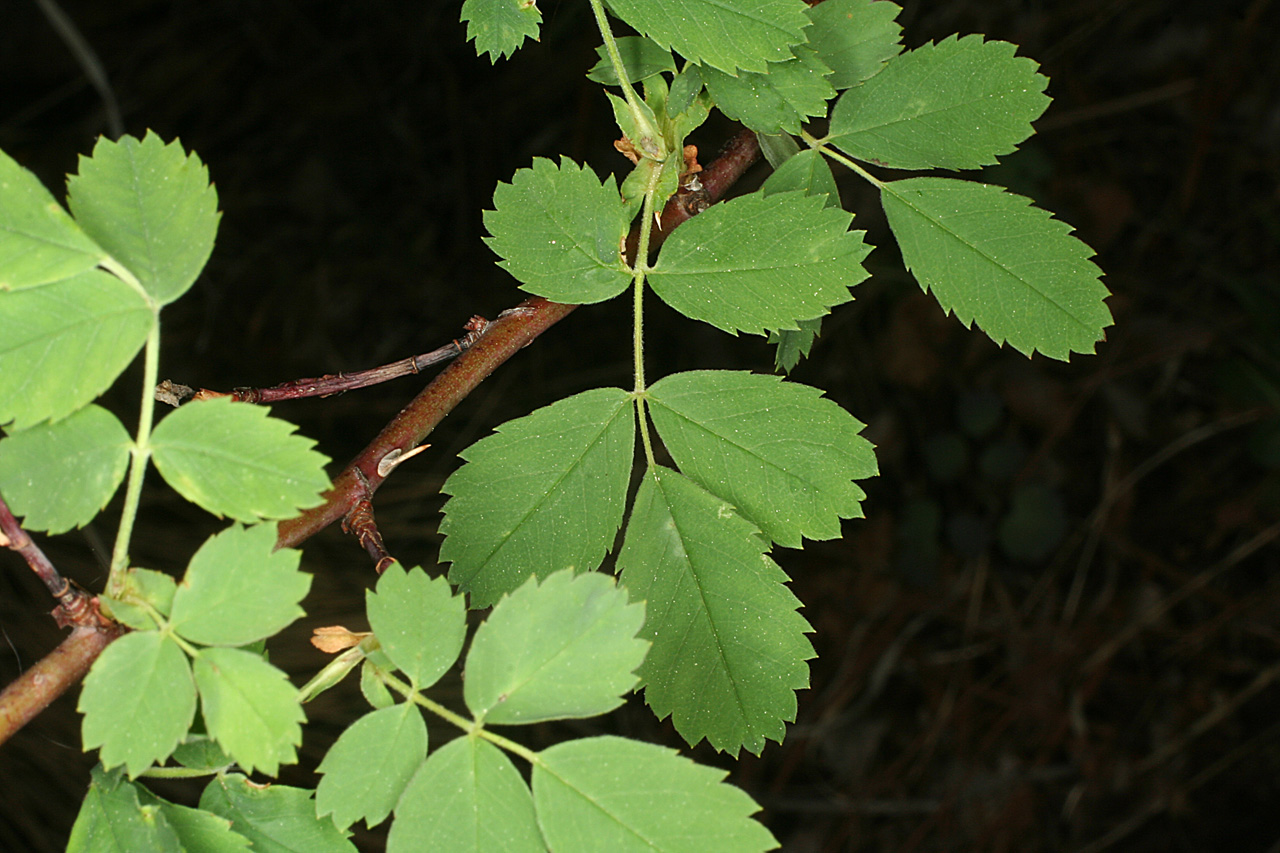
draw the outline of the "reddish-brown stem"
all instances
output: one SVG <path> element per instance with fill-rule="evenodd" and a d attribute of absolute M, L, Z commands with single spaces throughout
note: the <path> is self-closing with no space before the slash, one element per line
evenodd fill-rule
<path fill-rule="evenodd" d="M 106 628 L 76 627 L 60 645 L 8 685 L 0 695 L 0 744 L 5 741 L 41 712 L 59 696 L 84 677 L 93 662 L 108 644 L 125 632 L 123 626 L 113 624 Z"/>
<path fill-rule="evenodd" d="M 0 546 L 6 546 L 20 554 L 59 603 L 53 614 L 59 627 L 73 626 L 94 628 L 103 627 L 106 623 L 88 592 L 64 578 L 21 526 L 4 499 L 0 496 Z"/>
<path fill-rule="evenodd" d="M 296 545 L 330 524 L 344 517 L 356 501 L 372 496 L 385 478 L 379 471 L 379 464 L 392 452 L 407 453 L 420 443 L 450 411 L 501 364 L 573 310 L 577 306 L 554 303 L 540 297 L 533 297 L 504 312 L 486 328 L 475 343 L 429 383 L 336 478 L 323 504 L 279 524 L 278 546 L 285 547 Z"/>
<path fill-rule="evenodd" d="M 294 380 L 266 388 L 238 388 L 229 393 L 201 389 L 197 390 L 166 380 L 159 385 L 156 392 L 157 400 L 177 406 L 188 398 L 196 400 L 226 397 L 242 402 L 268 404 L 280 401 L 316 397 L 325 397 L 381 383 L 404 376 L 418 374 L 426 367 L 455 358 L 471 346 L 489 324 L 485 318 L 475 315 L 465 325 L 468 334 L 432 351 L 367 370 L 324 375 L 320 377 Z"/>

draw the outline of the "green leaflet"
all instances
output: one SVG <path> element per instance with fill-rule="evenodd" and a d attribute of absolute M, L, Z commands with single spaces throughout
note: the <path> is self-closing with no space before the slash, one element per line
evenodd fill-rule
<path fill-rule="evenodd" d="M 549 848 L 559 853 L 655 853 L 755 853 L 778 847 L 769 831 L 750 817 L 760 808 L 741 790 L 723 782 L 727 772 L 698 765 L 665 747 L 609 736 L 567 741 L 540 752 L 531 777 L 538 820 Z"/>
<path fill-rule="evenodd" d="M 0 287 L 0 292 L 38 286 L 74 277 L 95 267 L 106 257 L 106 253 L 85 234 L 34 175 L 0 150 Z"/>
<path fill-rule="evenodd" d="M 595 569 L 614 539 L 621 522 L 634 451 L 634 415 L 629 395 L 620 389 L 608 388 L 586 391 L 499 426 L 496 433 L 477 442 L 460 455 L 468 461 L 445 482 L 442 491 L 450 495 L 439 530 L 446 536 L 439 559 L 452 563 L 448 578 L 470 594 L 471 607 L 485 607 L 520 586 L 530 575 L 542 577 L 564 567 L 580 572 Z"/>
<path fill-rule="evenodd" d="M 328 818 L 317 818 L 311 791 L 278 784 L 264 786 L 252 785 L 244 775 L 228 774 L 214 777 L 201 795 L 200 808 L 231 821 L 233 829 L 250 840 L 254 850 L 266 853 L 355 853 L 356 847 L 342 835 Z"/>
<path fill-rule="evenodd" d="M 1013 56 L 1017 46 L 1001 41 L 985 42 L 980 34 L 959 38 L 952 36 L 935 45 L 930 43 L 891 59 L 880 73 L 842 95 L 834 108 L 827 142 L 854 158 L 897 169 L 971 169 L 995 163 L 997 155 L 1008 154 L 1034 132 L 1030 122 L 1040 116 L 1051 101 L 1043 92 L 1048 82 L 1032 59 Z"/>
<path fill-rule="evenodd" d="M 853 215 L 837 208 L 826 207 L 822 198 L 791 192 L 766 196 L 756 193 L 713 206 L 676 229 L 664 244 L 657 263 L 648 280 L 655 293 L 679 312 L 735 334 L 741 330 L 758 335 L 770 330 L 797 329 L 799 321 L 827 314 L 832 306 L 851 300 L 848 289 L 867 277 L 861 263 L 871 249 L 862 241 L 863 233 L 847 231 Z"/>
<path fill-rule="evenodd" d="M 239 853 L 251 847 L 249 839 L 232 830 L 230 820 L 206 811 L 171 803 L 156 796 L 142 785 L 134 785 L 139 801 L 144 806 L 156 810 L 176 833 L 184 851 L 203 853 Z"/>
<path fill-rule="evenodd" d="M 901 52 L 901 27 L 895 20 L 901 9 L 898 5 L 882 0 L 826 0 L 806 10 L 813 24 L 806 32 L 810 45 L 833 71 L 827 81 L 836 89 L 845 89 L 858 84 L 878 73 L 888 60 Z"/>
<path fill-rule="evenodd" d="M 231 824 L 229 820 L 205 811 L 159 800 L 160 811 L 176 833 L 184 851 L 198 851 L 202 853 L 236 853 L 252 848 L 249 839 L 231 829 Z"/>
<path fill-rule="evenodd" d="M 628 36 L 615 39 L 629 83 L 636 83 L 663 72 L 675 73 L 677 68 L 670 51 L 659 46 L 650 40 L 636 36 Z M 595 49 L 600 59 L 587 73 L 588 80 L 610 86 L 620 86 L 605 46 L 601 45 Z"/>
<path fill-rule="evenodd" d="M 394 697 L 386 686 L 378 677 L 378 668 L 370 661 L 366 659 L 361 665 L 360 686 L 362 694 L 372 707 L 379 709 L 389 707 L 395 703 Z"/>
<path fill-rule="evenodd" d="M 801 191 L 807 195 L 824 197 L 827 207 L 840 207 L 839 191 L 827 161 L 816 150 L 808 149 L 785 157 L 761 187 L 763 194 L 767 196 L 778 192 Z M 798 330 L 769 331 L 769 342 L 777 345 L 775 360 L 776 369 L 787 372 L 795 368 L 801 357 L 808 357 L 813 344 L 821 329 L 821 318 L 798 321 Z M 777 138 L 791 140 L 790 136 Z"/>
<path fill-rule="evenodd" d="M 477 629 L 466 661 L 464 697 L 477 722 L 492 724 L 525 724 L 555 719 L 592 717 L 621 706 L 623 695 L 638 683 L 634 671 L 643 660 L 649 644 L 635 637 L 644 622 L 644 605 L 628 604 L 627 595 L 610 577 L 593 572 L 574 577 L 572 572 L 562 571 L 549 575 L 541 585 L 532 577 L 521 587 L 498 602 L 489 618 Z"/>
<path fill-rule="evenodd" d="M 772 168 L 776 169 L 782 166 L 785 162 L 799 153 L 800 149 L 797 140 L 790 134 L 785 133 L 775 134 L 768 134 L 756 133 L 757 141 L 761 149 L 761 153 Z M 786 189 L 799 189 L 799 187 L 789 187 Z"/>
<path fill-rule="evenodd" d="M 164 418 L 152 433 L 153 460 L 160 473 L 174 490 L 211 513 L 247 523 L 293 517 L 300 509 L 321 503 L 320 493 L 331 485 L 322 467 L 330 460 L 313 449 L 315 441 L 295 434 L 296 426 L 270 415 L 267 407 L 219 399 L 190 401 Z"/>
<path fill-rule="evenodd" d="M 177 833 L 167 820 L 165 814 L 141 803 L 138 795 L 146 791 L 114 774 L 105 773 L 99 766 L 92 770 L 92 780 L 71 831 L 66 853 L 136 853 L 140 851 L 159 853 L 183 853 L 184 849 Z"/>
<path fill-rule="evenodd" d="M 645 699 L 660 719 L 671 715 L 676 729 L 692 745 L 705 737 L 715 749 L 736 753 L 741 746 L 758 755 L 768 739 L 782 741 L 785 721 L 794 720 L 796 709 L 795 691 L 808 685 L 807 660 L 815 654 L 805 635 L 812 630 L 795 609 L 800 605 L 785 585 L 787 577 L 765 553 L 765 543 L 755 527 L 736 513 L 731 506 L 674 471 L 658 467 L 648 471 L 637 495 L 618 562 L 623 584 L 634 600 L 647 601 L 647 619 L 641 635 L 654 643 L 639 672 L 645 684 Z"/>
<path fill-rule="evenodd" d="M 826 159 L 817 150 L 807 149 L 793 154 L 776 167 L 760 188 L 765 196 L 781 193 L 799 191 L 809 196 L 822 196 L 827 207 L 840 208 L 840 197 L 838 187 Z"/>
<path fill-rule="evenodd" d="M 85 681 L 77 708 L 83 714 L 82 739 L 85 751 L 100 746 L 100 759 L 106 768 L 124 764 L 130 777 L 135 777 L 154 763 L 165 759 L 187 733 L 194 718 L 196 706 L 196 690 L 185 654 L 173 639 L 152 631 L 126 634 L 109 645 L 94 663 Z"/>
<path fill-rule="evenodd" d="M 944 178 L 916 178 L 883 184 L 881 198 L 890 226 L 902 250 L 904 262 L 924 289 L 930 292 L 967 327 L 974 322 L 998 344 L 1006 343 L 1028 356 L 1035 351 L 1065 361 L 1072 352 L 1091 353 L 1113 319 L 1103 300 L 1110 294 L 1100 280 L 1101 271 L 1089 260 L 1094 251 L 1070 234 L 1071 228 L 1022 197 L 995 186 Z"/>
<path fill-rule="evenodd" d="M 262 524 L 245 528 L 235 525 L 207 539 L 192 558 L 182 582 L 173 595 L 171 622 L 173 630 L 185 638 L 205 645 L 240 646 L 272 636 L 305 614 L 299 604 L 310 588 L 311 576 L 298 570 L 301 552 L 295 549 L 276 549 L 277 534 L 275 524 Z"/>
<path fill-rule="evenodd" d="M 216 192 L 210 184 L 207 169 L 194 154 L 187 155 L 177 141 L 166 145 L 156 133 L 149 131 L 141 141 L 126 135 L 116 142 L 100 137 L 90 158 L 80 157 L 79 174 L 68 178 L 68 204 L 82 229 L 134 275 L 155 301 L 162 305 L 176 300 L 192 285 L 210 256 L 219 221 Z"/>
<path fill-rule="evenodd" d="M 812 117 L 826 117 L 827 101 L 835 95 L 835 90 L 825 78 L 831 71 L 811 48 L 797 47 L 795 56 L 783 62 L 770 63 L 765 73 L 742 71 L 735 77 L 713 68 L 703 68 L 702 74 L 707 90 L 723 114 L 760 133 L 799 132 L 802 123 Z"/>
<path fill-rule="evenodd" d="M 206 735 L 189 735 L 184 743 L 175 750 L 171 756 L 173 761 L 185 767 L 213 771 L 226 769 L 235 762 L 212 740 Z"/>
<path fill-rule="evenodd" d="M 362 818 L 370 829 L 385 820 L 427 754 L 428 732 L 420 712 L 412 702 L 372 711 L 353 723 L 338 738 L 316 770 L 324 775 L 316 790 L 316 814 L 321 817 L 331 814 L 335 824 L 341 831 Z"/>
<path fill-rule="evenodd" d="M 778 345 L 775 355 L 775 369 L 787 373 L 795 368 L 802 357 L 808 357 L 814 343 L 821 332 L 821 318 L 799 321 L 799 329 L 769 333 L 769 343 Z"/>
<path fill-rule="evenodd" d="M 779 545 L 801 547 L 801 538 L 832 539 L 840 536 L 840 518 L 863 517 L 860 502 L 866 495 L 852 480 L 875 476 L 878 472 L 872 445 L 858 434 L 865 426 L 814 388 L 763 375 L 728 371 L 693 371 L 668 376 L 649 388 L 648 404 L 656 429 L 683 474 L 727 502 Z"/>
<path fill-rule="evenodd" d="M 493 850 L 508 853 L 545 853 L 546 849 L 539 832 L 529 789 L 507 756 L 487 741 L 471 736 L 463 736 L 451 741 L 430 755 L 414 776 L 398 802 L 387 844 L 387 853 L 416 853 L 423 849 L 424 839 L 431 839 L 431 849 L 445 853 L 488 853 Z"/>
<path fill-rule="evenodd" d="M 561 303 L 582 304 L 604 301 L 623 291 L 631 281 L 631 272 L 622 261 L 621 244 L 630 218 L 612 176 L 601 183 L 592 171 L 563 157 L 559 166 L 545 158 L 535 158 L 531 168 L 518 170 L 510 184 L 499 184 L 494 193 L 494 210 L 484 212 L 484 222 L 491 235 L 486 242 L 503 260 L 498 263 L 518 280 L 524 290 Z"/>
<path fill-rule="evenodd" d="M 145 296 L 123 281 L 100 270 L 90 269 L 65 280 L 12 292 L 0 292 L 0 423 L 15 432 L 47 419 L 61 419 L 95 399 L 110 386 L 143 346 L 157 316 Z"/>
<path fill-rule="evenodd" d="M 194 674 L 201 698 L 202 709 L 207 731 L 229 755 L 249 773 L 256 768 L 271 776 L 277 775 L 280 763 L 293 763 L 296 759 L 294 747 L 301 743 L 301 724 L 306 718 L 297 700 L 297 692 L 283 672 L 265 661 L 259 655 L 241 649 L 209 648 L 201 651 L 194 661 Z"/>
<path fill-rule="evenodd" d="M 100 601 L 107 613 L 118 621 L 136 630 L 151 630 L 158 627 L 156 620 L 142 603 L 144 603 L 164 617 L 169 615 L 176 590 L 176 582 L 169 575 L 151 570 L 136 567 L 126 570 L 118 598 L 100 596 Z"/>
<path fill-rule="evenodd" d="M 667 0 L 658 4 L 648 0 L 609 0 L 609 8 L 629 25 L 663 47 L 671 48 L 695 63 L 708 65 L 733 75 L 739 70 L 765 72 L 766 63 L 786 61 L 791 55 L 790 47 L 805 40 L 804 28 L 809 23 L 801 4 L 790 0 Z"/>
<path fill-rule="evenodd" d="M 132 440 L 117 417 L 99 406 L 89 405 L 60 421 L 38 425 L 0 440 L 0 492 L 17 515 L 24 516 L 24 528 L 57 534 L 86 524 L 94 518 L 116 491 L 128 467 Z"/>
<path fill-rule="evenodd" d="M 375 591 L 366 591 L 366 606 L 371 628 L 381 645 L 381 651 L 420 689 L 434 684 L 456 661 L 465 640 L 465 605 L 461 596 L 455 596 L 447 581 L 442 578 L 430 578 L 418 567 L 407 572 L 397 563 L 387 568 L 379 580 Z"/>
<path fill-rule="evenodd" d="M 529 0 L 465 0 L 462 6 L 460 20 L 467 23 L 467 40 L 475 42 L 477 55 L 489 54 L 491 62 L 496 63 L 498 58 L 511 56 L 523 43 L 526 38 L 539 39 L 541 13 L 536 3 Z"/>
<path fill-rule="evenodd" d="M 545 850 L 536 822 L 530 791 L 506 755 L 488 742 L 475 737 L 461 737 L 449 743 L 430 757 L 417 774 L 397 806 L 396 819 L 388 840 L 388 852 L 419 850 L 422 838 L 432 838 L 442 851 L 483 853 L 490 850 L 538 852 Z"/>

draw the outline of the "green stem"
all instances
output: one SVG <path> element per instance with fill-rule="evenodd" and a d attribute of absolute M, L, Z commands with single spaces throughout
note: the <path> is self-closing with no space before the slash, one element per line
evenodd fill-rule
<path fill-rule="evenodd" d="M 534 765 L 541 765 L 541 759 L 532 750 L 485 729 L 477 721 L 470 720 L 429 699 L 390 673 L 379 669 L 376 674 L 382 682 L 406 698 L 460 728 L 468 735 L 481 737 L 500 747 L 518 755 Z"/>
<path fill-rule="evenodd" d="M 158 315 L 145 342 L 143 388 L 136 440 L 131 448 L 131 464 L 119 526 L 113 550 L 106 588 L 107 596 L 118 597 L 123 590 L 123 573 L 127 569 L 131 536 L 138 509 L 143 481 L 151 453 L 150 441 L 155 402 L 153 390 L 158 382 L 158 370 L 160 339 Z"/>
<path fill-rule="evenodd" d="M 825 156 L 845 166 L 867 180 L 878 188 L 884 189 L 885 182 L 881 181 L 868 172 L 855 161 L 826 145 L 823 140 L 817 138 L 802 129 L 801 136 L 805 142 Z"/>
<path fill-rule="evenodd" d="M 634 389 L 640 433 L 648 464 L 652 467 L 655 461 L 649 430 L 645 395 L 647 388 L 644 369 L 643 302 L 645 279 L 649 270 L 648 257 L 656 197 L 663 168 L 659 167 L 652 170 L 643 201 L 640 228 L 633 274 L 633 345 L 635 380 Z"/>
<path fill-rule="evenodd" d="M 610 60 L 621 87 L 624 99 L 630 108 L 633 118 L 642 134 L 657 143 L 661 141 L 661 136 L 648 120 L 647 111 L 643 108 L 642 103 L 630 82 L 615 39 L 605 13 L 602 0 L 589 0 Z M 641 140 L 634 140 L 637 145 L 641 145 Z"/>

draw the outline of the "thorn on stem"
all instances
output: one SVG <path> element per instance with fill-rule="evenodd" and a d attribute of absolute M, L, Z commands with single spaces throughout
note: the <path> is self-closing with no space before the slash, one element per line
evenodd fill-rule
<path fill-rule="evenodd" d="M 431 446 L 430 444 L 422 444 L 408 451 L 402 451 L 398 448 L 394 449 L 386 454 L 377 464 L 377 473 L 380 478 L 385 478 L 402 463 L 415 456 Z"/>

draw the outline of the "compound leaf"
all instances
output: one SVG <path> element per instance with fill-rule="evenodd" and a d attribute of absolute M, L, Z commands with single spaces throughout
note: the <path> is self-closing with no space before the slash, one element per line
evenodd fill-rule
<path fill-rule="evenodd" d="M 460 654 L 465 638 L 465 605 L 461 596 L 455 596 L 448 582 L 443 578 L 429 578 L 419 567 L 406 572 L 398 563 L 389 566 L 380 578 L 375 591 L 366 591 L 366 607 L 371 628 L 381 645 L 381 651 L 421 689 L 433 685 L 452 665 Z"/>
<path fill-rule="evenodd" d="M 382 822 L 391 812 L 402 793 L 427 754 L 428 732 L 421 714 L 413 703 L 405 702 L 396 706 L 370 712 L 348 727 L 330 749 L 317 769 L 323 776 L 316 790 L 316 814 L 321 817 L 331 814 L 335 824 L 341 831 L 362 818 L 370 829 Z"/>
<path fill-rule="evenodd" d="M 95 662 L 86 679 L 77 708 L 83 714 L 82 739 L 85 751 L 100 746 L 100 759 L 106 768 L 124 764 L 130 777 L 135 777 L 151 765 L 169 756 L 189 730 L 195 716 L 196 692 L 187 658 L 175 641 L 153 630 L 126 634 L 109 645 Z"/>
<path fill-rule="evenodd" d="M 671 48 L 696 64 L 706 64 L 733 75 L 739 70 L 765 72 L 767 63 L 786 61 L 791 55 L 790 47 L 805 40 L 804 28 L 809 23 L 801 4 L 785 0 L 669 0 L 657 4 L 647 0 L 610 0 L 609 7 L 619 17 L 638 31 L 663 47 Z"/>
<path fill-rule="evenodd" d="M 496 63 L 498 58 L 511 56 L 523 43 L 527 37 L 538 41 L 541 21 L 541 12 L 537 7 L 536 0 L 465 0 L 462 6 L 460 19 L 467 23 L 467 40 L 475 40 L 477 55 L 489 54 L 491 62 Z"/>
<path fill-rule="evenodd" d="M 806 32 L 810 45 L 833 71 L 827 81 L 836 89 L 847 89 L 873 76 L 881 70 L 886 62 L 901 52 L 901 27 L 895 20 L 901 9 L 899 5 L 881 0 L 826 0 L 806 10 L 813 24 Z"/>
<path fill-rule="evenodd" d="M 258 768 L 270 776 L 276 775 L 281 764 L 296 761 L 295 748 L 301 741 L 300 723 L 306 719 L 297 699 L 298 693 L 283 672 L 248 650 L 225 648 L 202 649 L 194 662 L 194 675 L 200 693 L 206 730 L 231 757 L 249 773 Z"/>
<path fill-rule="evenodd" d="M 66 853 L 135 853 L 141 851 L 160 853 L 183 853 L 184 849 L 178 834 L 166 818 L 164 810 L 150 803 L 144 805 L 138 796 L 147 791 L 114 774 L 105 773 L 99 766 L 92 770 L 91 783 L 71 831 Z"/>
<path fill-rule="evenodd" d="M 183 580 L 174 593 L 171 620 L 173 629 L 186 639 L 206 645 L 241 646 L 275 634 L 304 614 L 299 604 L 310 588 L 311 576 L 298 570 L 301 554 L 295 549 L 276 549 L 277 533 L 274 523 L 244 527 L 235 525 L 207 539 L 191 559 Z"/>
<path fill-rule="evenodd" d="M 792 58 L 782 62 L 770 63 L 764 73 L 742 71 L 735 77 L 713 68 L 703 68 L 702 75 L 707 90 L 725 115 L 760 133 L 800 132 L 801 123 L 812 117 L 826 116 L 828 100 L 836 94 L 826 77 L 831 71 L 812 50 L 800 46 Z"/>
<path fill-rule="evenodd" d="M 261 853 L 356 853 L 356 849 L 328 818 L 318 818 L 311 791 L 278 784 L 256 785 L 240 774 L 217 775 L 202 792 L 199 808 L 231 821 L 233 829 L 250 840 L 254 851 Z"/>
<path fill-rule="evenodd" d="M 832 539 L 840 536 L 840 518 L 863 517 L 860 503 L 866 494 L 852 481 L 877 475 L 877 467 L 872 445 L 858 434 L 865 426 L 835 403 L 822 397 L 820 389 L 746 372 L 709 370 L 680 373 L 666 377 L 649 388 L 648 405 L 660 437 L 682 472 L 712 494 L 729 503 L 779 545 L 801 547 L 803 536 L 813 539 Z"/>
<path fill-rule="evenodd" d="M 106 258 L 106 253 L 88 237 L 41 183 L 36 176 L 0 150 L 0 260 L 0 292 L 38 286 L 76 276 L 96 266 Z"/>
<path fill-rule="evenodd" d="M 622 389 L 606 388 L 586 391 L 499 426 L 496 433 L 477 442 L 460 455 L 468 461 L 445 482 L 442 491 L 451 495 L 439 530 L 446 535 L 439 559 L 452 562 L 449 579 L 470 593 L 472 608 L 493 605 L 503 593 L 514 591 L 530 574 L 541 577 L 564 567 L 580 572 L 596 568 L 620 528 L 634 452 L 634 420 L 631 400 Z"/>
<path fill-rule="evenodd" d="M 701 766 L 665 747 L 609 736 L 566 741 L 541 752 L 532 772 L 533 795 L 539 823 L 549 848 L 559 853 L 593 853 L 604 849 L 614 853 L 702 853 L 711 849 L 721 853 L 756 853 L 777 848 L 777 842 L 765 827 L 750 817 L 760 808 L 741 790 L 724 782 L 726 771 Z"/>
<path fill-rule="evenodd" d="M 679 312 L 735 334 L 740 331 L 761 334 L 768 330 L 796 329 L 799 321 L 825 315 L 832 306 L 851 300 L 848 289 L 868 276 L 861 263 L 871 249 L 862 240 L 863 232 L 849 232 L 852 215 L 838 208 L 825 206 L 823 198 L 789 192 L 770 195 L 752 194 L 713 206 L 677 229 L 663 245 L 657 265 L 648 280 L 655 293 Z"/>
<path fill-rule="evenodd" d="M 414 776 L 398 802 L 387 843 L 387 853 L 417 853 L 429 838 L 431 849 L 451 853 L 487 853 L 494 850 L 509 853 L 544 853 L 546 849 L 538 829 L 530 792 L 514 765 L 501 750 L 481 738 L 463 735 L 431 754 Z"/>
<path fill-rule="evenodd" d="M 640 671 L 647 703 L 661 719 L 671 714 L 676 729 L 692 746 L 705 737 L 715 749 L 736 753 L 741 746 L 758 755 L 768 739 L 782 741 L 785 721 L 794 720 L 797 705 L 794 691 L 808 686 L 807 660 L 815 654 L 805 635 L 812 629 L 796 611 L 799 603 L 785 585 L 787 577 L 765 553 L 765 542 L 754 527 L 726 503 L 674 471 L 657 467 L 649 469 L 637 495 L 618 562 L 623 584 L 634 600 L 648 601 L 646 623 L 641 635 L 654 643 Z"/>
<path fill-rule="evenodd" d="M 1031 58 L 1013 56 L 1017 46 L 1006 42 L 985 41 L 977 34 L 962 38 L 952 37 L 894 57 L 880 73 L 842 95 L 833 111 L 827 142 L 854 158 L 897 169 L 971 169 L 995 163 L 997 155 L 1008 154 L 1034 132 L 1030 123 L 1042 114 L 1051 100 L 1043 93 L 1048 81 Z"/>
<path fill-rule="evenodd" d="M 540 586 L 535 577 L 498 602 L 489 618 L 477 629 L 467 658 L 464 693 L 466 703 L 477 721 L 493 724 L 525 724 L 554 719 L 590 717 L 605 713 L 622 704 L 622 695 L 638 683 L 634 671 L 643 661 L 649 643 L 635 638 L 644 621 L 644 605 L 628 603 L 627 593 L 617 587 L 611 577 L 593 572 L 577 576 L 567 570 L 550 574 Z"/>
<path fill-rule="evenodd" d="M 1063 361 L 1073 352 L 1091 353 L 1113 319 L 1104 301 L 1108 294 L 1088 246 L 1070 234 L 1071 228 L 1027 199 L 996 186 L 944 178 L 915 178 L 883 184 L 881 198 L 890 226 L 902 250 L 904 262 L 925 291 L 932 291 L 944 309 L 953 313 L 967 327 L 974 322 L 998 344 L 1007 343 L 1027 356 L 1036 351 Z"/>
<path fill-rule="evenodd" d="M 128 135 L 115 142 L 101 136 L 90 158 L 80 157 L 79 174 L 68 178 L 68 204 L 82 229 L 134 275 L 150 295 L 161 305 L 174 301 L 192 285 L 209 258 L 219 222 L 216 193 L 209 181 L 207 169 L 195 154 L 186 154 L 178 141 L 166 144 L 151 130 L 140 140 Z"/>
<path fill-rule="evenodd" d="M 64 280 L 14 292 L 0 292 L 0 422 L 13 432 L 45 420 L 62 418 L 89 403 L 109 387 L 139 352 L 156 320 L 156 313 L 143 294 L 123 281 L 100 270 L 91 269 Z"/>
<path fill-rule="evenodd" d="M 0 440 L 0 492 L 17 515 L 24 516 L 24 528 L 57 534 L 86 524 L 94 518 L 116 491 L 128 467 L 132 440 L 118 419 L 110 412 L 96 405 L 89 405 L 60 421 L 38 425 Z"/>
<path fill-rule="evenodd" d="M 266 519 L 281 519 L 295 516 L 300 509 L 321 503 L 320 493 L 331 485 L 323 469 L 329 458 L 313 450 L 314 440 L 295 434 L 295 425 L 271 416 L 267 407 L 218 398 L 189 402 L 164 418 L 152 433 L 153 458 L 157 468 L 168 484 L 189 500 L 219 517 L 226 516 L 250 524 Z"/>
<path fill-rule="evenodd" d="M 520 281 L 523 290 L 563 303 L 582 304 L 604 301 L 623 291 L 631 281 L 631 272 L 622 261 L 621 248 L 629 217 L 612 176 L 600 182 L 592 171 L 563 157 L 559 166 L 546 158 L 535 158 L 532 167 L 517 171 L 510 184 L 499 184 L 494 193 L 494 210 L 484 212 L 484 222 L 491 235 L 485 242 L 503 259 L 498 264 Z"/>

